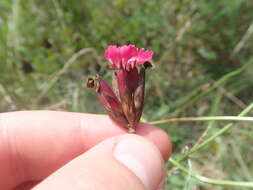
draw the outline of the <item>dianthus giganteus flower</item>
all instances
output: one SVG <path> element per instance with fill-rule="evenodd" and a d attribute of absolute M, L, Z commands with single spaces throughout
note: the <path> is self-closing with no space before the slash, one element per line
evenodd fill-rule
<path fill-rule="evenodd" d="M 138 49 L 133 45 L 126 45 L 118 47 L 114 45 L 110 45 L 105 52 L 104 56 L 110 63 L 109 68 L 115 70 L 113 74 L 113 91 L 109 85 L 98 76 L 93 78 L 89 78 L 87 82 L 87 87 L 92 88 L 96 88 L 98 98 L 100 102 L 105 108 L 111 118 L 112 119 L 129 130 L 129 132 L 134 132 L 136 127 L 138 124 L 142 114 L 144 101 L 145 79 L 145 69 L 152 66 L 150 62 L 153 56 L 153 52 L 142 49 Z"/>

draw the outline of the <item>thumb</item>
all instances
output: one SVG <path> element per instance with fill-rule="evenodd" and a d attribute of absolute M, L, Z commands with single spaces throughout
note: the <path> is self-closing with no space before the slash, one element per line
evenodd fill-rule
<path fill-rule="evenodd" d="M 163 181 L 164 175 L 164 161 L 157 147 L 149 141 L 140 136 L 128 134 L 111 138 L 104 141 L 94 147 L 85 153 L 71 161 L 67 164 L 58 170 L 35 187 L 34 190 L 42 190 L 60 189 L 64 190 L 70 189 L 79 190 L 83 189 L 96 190 L 105 190 L 103 189 L 112 190 L 154 190 L 158 189 L 159 184 Z"/>

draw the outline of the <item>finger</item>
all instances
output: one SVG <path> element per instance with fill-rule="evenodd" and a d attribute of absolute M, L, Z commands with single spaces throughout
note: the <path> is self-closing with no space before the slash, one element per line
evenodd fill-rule
<path fill-rule="evenodd" d="M 81 154 L 106 138 L 118 135 L 125 134 L 126 130 L 118 126 L 106 116 L 98 115 L 62 112 L 42 111 L 30 111 L 26 112 L 17 112 L 1 114 L 0 119 L 0 174 L 1 178 L 0 183 L 0 187 L 6 187 L 6 189 L 10 189 L 26 181 L 38 181 L 44 178 L 66 163 L 70 160 Z M 167 135 L 159 129 L 149 125 L 142 124 L 137 130 L 137 132 L 156 144 L 166 159 L 171 149 L 171 146 Z"/>
<path fill-rule="evenodd" d="M 122 136 L 115 137 L 106 140 L 92 148 L 92 149 L 67 164 L 54 173 L 34 188 L 34 190 L 47 189 L 47 190 L 60 189 L 64 190 L 71 189 L 79 190 L 84 189 L 94 189 L 99 190 L 103 189 L 112 190 L 129 190 L 127 189 L 136 190 L 156 190 L 163 179 L 164 173 L 164 162 L 162 156 L 156 146 L 142 137 L 135 135 L 124 135 Z"/>

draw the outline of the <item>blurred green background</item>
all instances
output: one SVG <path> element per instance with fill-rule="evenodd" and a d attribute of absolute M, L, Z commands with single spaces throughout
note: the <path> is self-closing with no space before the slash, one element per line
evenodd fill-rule
<path fill-rule="evenodd" d="M 0 112 L 18 110 L 43 109 L 62 110 L 78 112 L 104 113 L 103 109 L 96 100 L 95 91 L 85 88 L 86 77 L 99 73 L 105 80 L 110 81 L 111 71 L 106 71 L 106 63 L 103 57 L 103 53 L 107 46 L 111 44 L 121 45 L 130 43 L 151 50 L 155 52 L 154 63 L 156 68 L 147 72 L 146 102 L 143 117 L 147 121 L 151 121 L 176 117 L 226 115 L 236 115 L 253 101 L 253 10 L 253 1 L 245 0 L 220 0 L 216 1 L 202 0 L 83 0 L 77 1 L 61 0 L 0 0 Z M 189 159 L 183 163 L 186 168 L 207 177 L 237 181 L 253 181 L 253 140 L 252 125 L 245 123 L 237 123 L 233 128 L 210 144 L 196 153 Z M 200 141 L 200 137 L 209 126 L 204 138 L 217 132 L 226 122 L 196 122 L 194 123 L 178 123 L 159 125 L 169 133 L 174 144 L 173 159 L 177 157 Z M 168 178 L 166 182 L 166 189 L 179 190 L 235 190 L 248 189 L 241 187 L 228 187 L 203 183 L 185 174 L 178 170 L 172 169 L 172 165 L 168 164 Z"/>

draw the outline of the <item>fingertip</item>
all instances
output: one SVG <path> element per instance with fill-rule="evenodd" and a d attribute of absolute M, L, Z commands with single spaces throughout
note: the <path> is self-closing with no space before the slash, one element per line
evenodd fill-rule
<path fill-rule="evenodd" d="M 154 189 L 161 188 L 165 178 L 166 174 L 164 163 L 165 163 L 161 150 L 162 145 L 158 147 L 150 137 L 152 136 L 142 136 L 139 134 L 126 134 L 114 137 L 113 137 L 104 141 L 91 149 L 86 154 L 92 155 L 96 157 L 97 153 L 101 152 L 105 153 L 112 152 L 115 158 L 134 173 L 142 182 L 148 189 Z M 163 138 L 164 144 L 165 149 L 167 153 L 166 139 L 168 139 L 166 133 L 161 130 L 158 134 Z M 154 127 L 150 126 L 151 130 Z M 153 137 L 158 136 L 153 134 Z M 161 136 L 165 134 L 164 138 Z"/>
<path fill-rule="evenodd" d="M 156 146 L 146 138 L 141 137 L 138 135 L 130 134 L 125 135 L 117 137 L 117 143 L 114 149 L 113 153 L 117 160 L 119 161 L 133 172 L 142 182 L 148 189 L 156 189 L 162 180 L 163 180 L 165 168 L 164 167 L 164 161 L 162 155 L 157 146 Z"/>
<path fill-rule="evenodd" d="M 96 187 L 96 189 L 119 189 L 126 190 L 124 189 L 142 190 L 146 189 L 155 190 L 164 178 L 164 162 L 161 154 L 157 147 L 151 142 L 145 138 L 134 134 L 126 134 L 110 138 L 98 144 L 85 153 L 74 159 L 46 179 L 34 189 L 84 189 L 91 189 L 91 187 Z"/>

